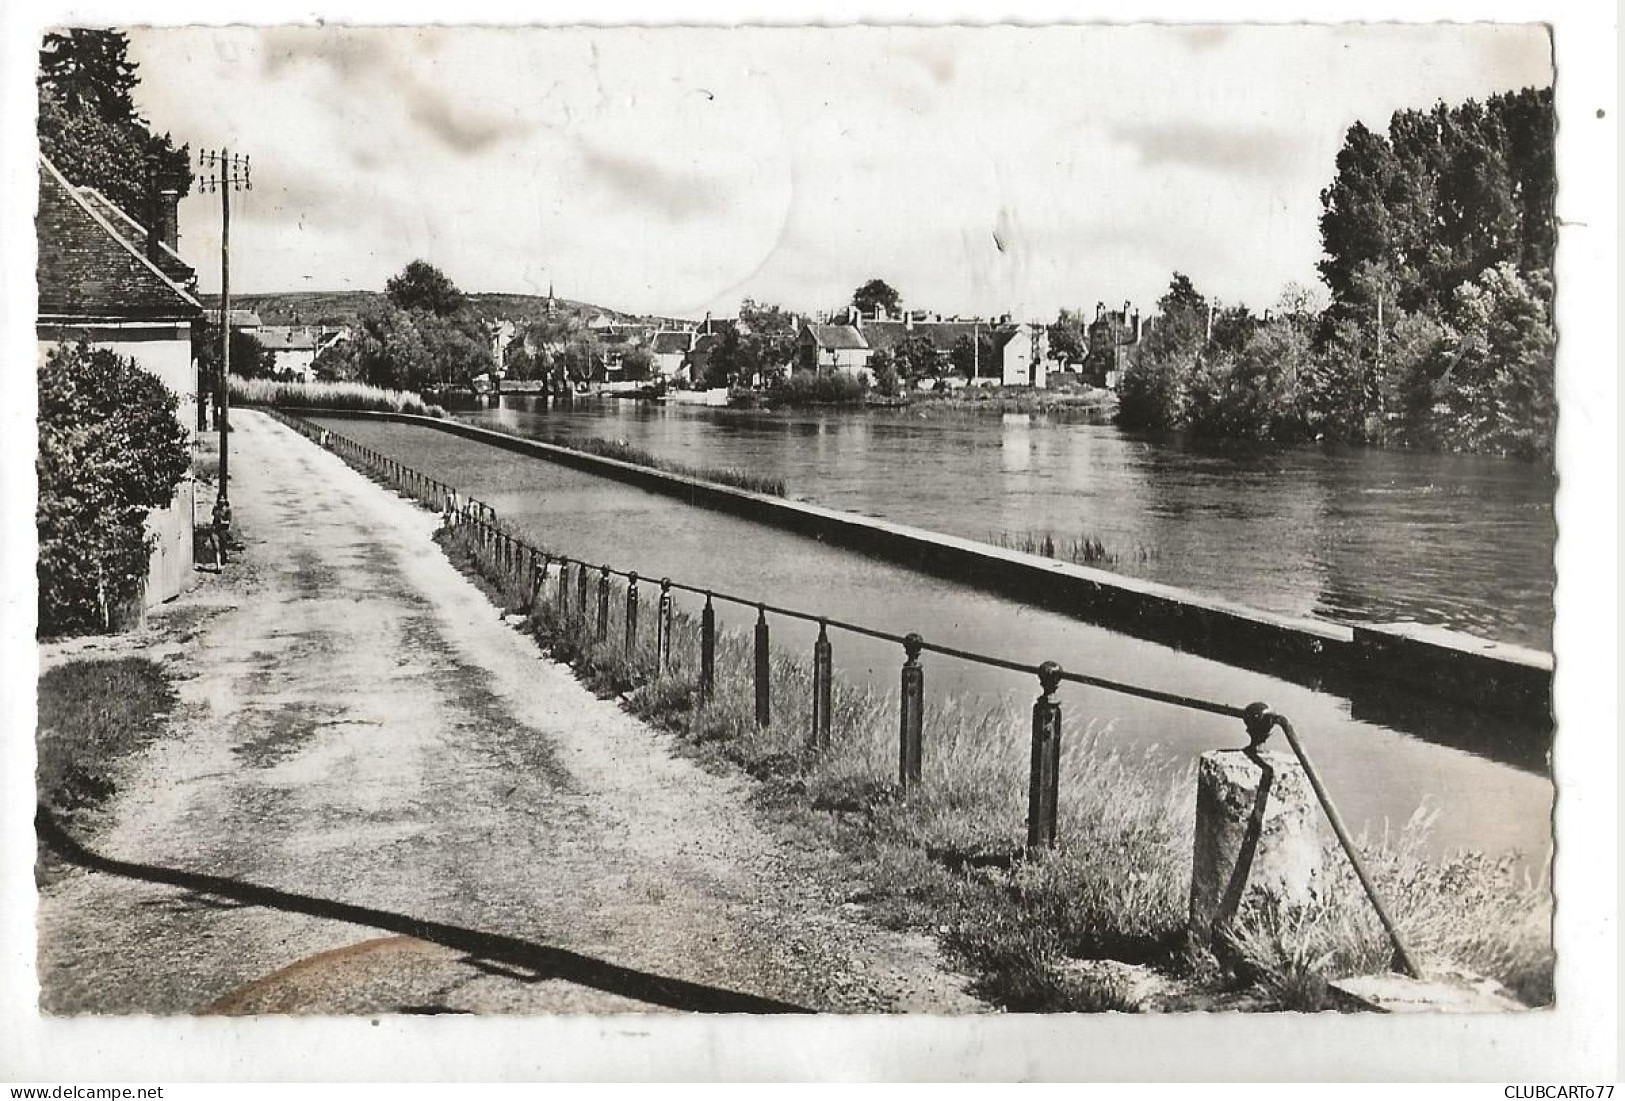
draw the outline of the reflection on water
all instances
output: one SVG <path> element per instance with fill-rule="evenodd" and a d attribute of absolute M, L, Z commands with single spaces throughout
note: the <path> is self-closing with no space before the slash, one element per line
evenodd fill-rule
<path fill-rule="evenodd" d="M 503 518 L 558 553 L 733 593 L 900 633 L 916 630 L 931 641 L 1029 663 L 1052 660 L 1079 671 L 1236 704 L 1262 699 L 1293 719 L 1354 829 L 1398 827 L 1423 803 L 1442 810 L 1433 841 L 1439 849 L 1517 850 L 1540 861 L 1550 848 L 1551 783 L 1536 770 L 1543 732 L 1479 713 L 1352 698 L 1197 657 L 792 534 L 429 429 L 369 422 L 332 421 L 333 428 L 492 504 Z M 1066 686 L 1062 698 L 1069 715 L 1109 724 L 1109 738 L 1185 760 L 1206 749 L 1244 744 L 1236 722 L 1079 686 Z M 1025 709 L 1037 690 L 1032 678 L 927 654 L 926 692 L 1004 698 Z M 902 654 L 893 644 L 832 632 L 837 673 L 895 699 Z M 854 438 L 841 422 L 808 420 L 775 431 L 779 445 L 807 454 L 830 446 L 820 469 L 839 470 L 851 461 L 838 445 Z M 774 646 L 810 654 L 815 627 L 775 618 Z M 1054 439 L 1033 426 L 1034 473 L 1046 463 L 1055 478 Z M 749 610 L 723 604 L 718 611 L 724 629 L 748 629 Z M 995 435 L 979 442 L 996 484 L 1004 440 Z M 865 427 L 869 456 L 891 428 L 878 421 Z M 1118 447 L 1093 437 L 1083 451 Z M 678 593 L 679 607 L 697 612 L 691 597 Z M 1144 479 L 1144 464 L 1128 464 Z"/>
<path fill-rule="evenodd" d="M 785 479 L 792 497 L 976 539 L 1049 531 L 1064 545 L 1084 536 L 1100 538 L 1123 572 L 1289 614 L 1361 622 L 1418 621 L 1549 650 L 1552 618 L 1555 477 L 1548 467 L 1498 459 L 1359 449 L 1221 450 L 1177 438 L 1128 434 L 1110 425 L 1059 422 L 1034 414 L 924 419 L 905 410 L 772 414 L 612 400 L 578 400 L 549 407 L 545 398 L 508 397 L 501 404 L 458 414 L 471 422 L 535 435 L 618 438 L 665 457 L 699 465 L 740 468 Z"/>

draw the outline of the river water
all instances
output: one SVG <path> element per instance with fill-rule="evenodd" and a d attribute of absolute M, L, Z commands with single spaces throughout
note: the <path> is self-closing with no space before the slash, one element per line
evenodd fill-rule
<path fill-rule="evenodd" d="M 1552 787 L 1539 763 L 1544 734 L 1534 725 L 1381 693 L 1369 698 L 1350 698 L 1180 652 L 766 526 L 426 428 L 332 419 L 330 427 L 491 504 L 505 520 L 557 553 L 733 593 L 898 633 L 917 631 L 933 642 L 1034 664 L 1054 659 L 1069 669 L 1239 705 L 1260 699 L 1293 718 L 1355 830 L 1397 828 L 1424 805 L 1439 811 L 1430 846 L 1436 850 L 1518 851 L 1539 864 L 1550 853 Z M 1107 725 L 1110 739 L 1181 762 L 1207 749 L 1245 743 L 1237 722 L 1070 684 L 1061 695 L 1069 716 Z M 1000 700 L 1026 708 L 1038 689 L 1030 677 L 927 654 L 926 692 Z M 836 674 L 895 697 L 902 654 L 894 645 L 833 631 Z M 824 453 L 824 466 L 861 481 L 833 440 L 884 435 L 877 425 L 853 428 L 806 432 L 806 450 Z M 814 628 L 788 620 L 773 620 L 773 645 L 809 656 Z M 706 419 L 667 414 L 607 423 L 689 425 L 681 430 L 703 435 Z M 720 605 L 722 628 L 746 631 L 753 618 L 747 609 Z M 682 458 L 703 462 L 708 454 L 688 452 Z"/>
<path fill-rule="evenodd" d="M 1287 614 L 1351 622 L 1422 622 L 1549 651 L 1555 571 L 1554 475 L 1549 467 L 1509 460 L 1364 449 L 1219 450 L 1174 437 L 1129 434 L 1109 424 L 1072 423 L 1028 414 L 924 417 L 904 411 L 761 413 L 606 399 L 548 405 L 546 399 L 510 396 L 493 408 L 459 412 L 469 422 L 538 437 L 623 439 L 656 455 L 701 466 L 730 467 L 783 478 L 793 498 L 988 542 L 1051 531 L 1059 544 L 1093 536 L 1119 558 L 1109 569 Z"/>

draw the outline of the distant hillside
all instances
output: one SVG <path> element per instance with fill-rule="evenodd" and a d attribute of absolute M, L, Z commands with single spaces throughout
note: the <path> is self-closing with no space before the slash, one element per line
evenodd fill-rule
<path fill-rule="evenodd" d="M 233 308 L 253 310 L 266 325 L 318 324 L 346 325 L 353 323 L 366 305 L 383 299 L 382 291 L 301 291 L 258 294 L 233 294 Z M 498 293 L 475 293 L 470 295 L 481 315 L 491 320 L 503 319 L 518 322 L 538 316 L 545 310 L 545 296 Z M 594 304 L 559 298 L 559 307 L 588 317 L 601 313 L 621 323 L 650 320 Z M 205 307 L 218 307 L 219 295 L 204 295 Z"/>

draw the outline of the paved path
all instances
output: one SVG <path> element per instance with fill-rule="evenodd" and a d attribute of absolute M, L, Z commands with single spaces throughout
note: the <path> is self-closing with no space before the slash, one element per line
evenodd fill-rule
<path fill-rule="evenodd" d="M 139 641 L 171 670 L 181 694 L 171 736 L 147 751 L 77 869 L 41 893 L 42 1005 L 54 1013 L 455 1012 L 575 1013 L 655 1010 L 976 1011 L 962 977 L 943 971 L 931 941 L 869 926 L 811 854 L 783 848 L 753 825 L 748 779 L 714 777 L 670 751 L 670 740 L 589 693 L 512 628 L 429 540 L 436 520 L 266 417 L 244 411 L 235 418 L 232 498 L 246 547 L 239 561 L 162 611 Z"/>

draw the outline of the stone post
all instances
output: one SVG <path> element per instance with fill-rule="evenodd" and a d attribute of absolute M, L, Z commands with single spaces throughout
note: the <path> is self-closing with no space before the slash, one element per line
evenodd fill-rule
<path fill-rule="evenodd" d="M 1237 749 L 1209 751 L 1199 759 L 1195 837 L 1190 910 L 1190 930 L 1201 943 L 1212 946 L 1219 931 L 1238 917 L 1269 903 L 1288 910 L 1308 905 L 1317 896 L 1323 852 L 1317 830 L 1319 814 L 1313 790 L 1304 771 L 1291 755 L 1257 750 Z"/>

